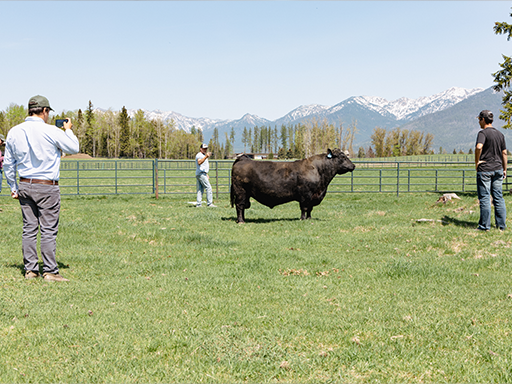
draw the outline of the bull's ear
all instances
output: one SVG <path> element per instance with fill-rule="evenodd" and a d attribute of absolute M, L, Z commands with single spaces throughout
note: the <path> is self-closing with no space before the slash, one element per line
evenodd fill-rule
<path fill-rule="evenodd" d="M 331 159 L 333 156 L 331 149 L 328 149 L 327 158 Z"/>

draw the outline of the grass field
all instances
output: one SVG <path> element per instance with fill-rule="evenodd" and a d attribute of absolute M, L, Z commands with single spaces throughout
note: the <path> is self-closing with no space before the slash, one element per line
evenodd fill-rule
<path fill-rule="evenodd" d="M 439 194 L 418 193 L 400 195 L 386 194 L 329 194 L 319 207 L 314 208 L 311 221 L 300 221 L 297 202 L 269 209 L 256 203 L 246 213 L 247 224 L 238 226 L 225 194 L 215 201 L 219 208 L 195 208 L 188 204 L 192 196 L 166 195 L 157 200 L 150 196 L 63 197 L 57 255 L 62 274 L 72 281 L 63 284 L 24 279 L 21 246 L 21 214 L 18 202 L 1 196 L 0 287 L 0 382 L 221 382 L 512 382 L 512 268 L 510 231 L 474 232 L 479 215 L 476 195 L 467 193 L 453 203 L 436 205 Z M 511 197 L 508 192 L 505 197 L 510 212 Z"/>

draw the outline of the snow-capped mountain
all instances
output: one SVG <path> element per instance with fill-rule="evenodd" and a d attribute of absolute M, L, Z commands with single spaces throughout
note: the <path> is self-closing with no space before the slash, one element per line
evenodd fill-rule
<path fill-rule="evenodd" d="M 452 106 L 469 97 L 483 91 L 483 88 L 467 89 L 453 87 L 445 91 L 431 96 L 412 99 L 403 97 L 393 101 L 389 101 L 381 97 L 369 96 L 357 96 L 351 97 L 331 107 L 317 104 L 300 106 L 279 119 L 272 121 L 254 115 L 248 114 L 239 119 L 231 120 L 224 120 L 208 118 L 196 118 L 184 116 L 174 111 L 167 112 L 158 110 L 151 111 L 143 110 L 147 119 L 159 119 L 165 122 L 173 121 L 177 128 L 189 132 L 191 127 L 200 128 L 205 132 L 226 126 L 237 128 L 243 127 L 252 128 L 253 126 L 270 125 L 294 124 L 311 117 L 326 118 L 336 115 L 351 106 L 357 105 L 369 111 L 375 112 L 385 118 L 401 122 L 407 122 L 425 115 L 441 111 Z M 136 110 L 127 110 L 130 117 L 135 116 Z"/>
<path fill-rule="evenodd" d="M 219 125 L 230 122 L 229 120 L 225 120 L 205 118 L 193 118 L 184 116 L 176 112 L 171 111 L 165 112 L 158 110 L 150 111 L 142 109 L 146 118 L 150 120 L 160 120 L 165 123 L 169 123 L 174 120 L 175 127 L 182 130 L 189 132 L 193 125 L 198 129 L 204 130 L 211 126 Z M 137 111 L 138 110 L 131 109 L 126 111 L 131 119 L 134 117 Z"/>
<path fill-rule="evenodd" d="M 393 116 L 399 121 L 406 121 L 446 109 L 471 96 L 484 90 L 483 88 L 467 89 L 453 87 L 445 91 L 431 96 L 417 98 L 419 99 L 400 98 L 391 102 L 383 98 L 371 96 L 360 96 L 352 97 L 328 109 L 325 113 L 330 114 L 337 112 L 352 103 L 357 103 L 368 109 L 376 112 L 384 116 Z"/>
<path fill-rule="evenodd" d="M 306 117 L 313 115 L 321 114 L 330 108 L 322 105 L 313 104 L 311 105 L 301 106 L 288 113 L 288 114 L 279 119 L 279 124 L 288 124 Z"/>
<path fill-rule="evenodd" d="M 445 91 L 434 95 L 412 99 L 404 97 L 391 101 L 375 96 L 357 96 L 351 97 L 333 106 L 327 106 L 315 104 L 300 106 L 277 120 L 271 121 L 261 117 L 247 113 L 239 119 L 231 120 L 225 120 L 209 118 L 198 118 L 188 117 L 176 112 L 156 110 L 152 111 L 143 110 L 146 119 L 158 119 L 166 123 L 173 121 L 176 128 L 189 132 L 192 127 L 202 130 L 206 142 L 210 139 L 216 127 L 222 141 L 225 133 L 235 129 L 235 149 L 241 149 L 241 133 L 244 128 L 253 128 L 257 126 L 278 127 L 282 125 L 293 125 L 313 120 L 326 121 L 333 125 L 357 123 L 356 143 L 368 143 L 373 130 L 376 126 L 387 129 L 392 129 L 445 110 L 474 97 L 481 97 L 492 91 L 480 88 L 468 89 L 453 87 Z M 137 110 L 127 110 L 131 118 L 136 114 Z"/>

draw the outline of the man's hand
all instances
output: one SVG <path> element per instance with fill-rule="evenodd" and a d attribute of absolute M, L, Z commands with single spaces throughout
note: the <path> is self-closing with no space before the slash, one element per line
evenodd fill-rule
<path fill-rule="evenodd" d="M 19 199 L 19 197 L 18 192 L 11 192 L 11 197 L 14 199 Z"/>
<path fill-rule="evenodd" d="M 63 126 L 65 130 L 71 129 L 73 125 L 70 118 L 68 117 L 66 122 L 63 123 Z"/>

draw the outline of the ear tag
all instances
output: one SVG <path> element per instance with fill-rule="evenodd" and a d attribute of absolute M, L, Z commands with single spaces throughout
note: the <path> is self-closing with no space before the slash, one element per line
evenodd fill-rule
<path fill-rule="evenodd" d="M 327 156 L 327 158 L 331 159 L 332 157 L 332 153 L 328 153 Z"/>

